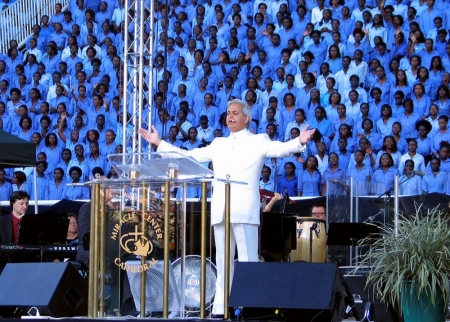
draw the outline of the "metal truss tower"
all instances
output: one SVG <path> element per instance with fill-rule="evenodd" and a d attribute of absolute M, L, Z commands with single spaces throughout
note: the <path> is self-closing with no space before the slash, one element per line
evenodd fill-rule
<path fill-rule="evenodd" d="M 153 80 L 152 76 L 154 56 L 153 58 L 154 30 L 156 24 L 154 19 L 155 7 L 154 0 L 125 0 L 125 15 L 123 31 L 124 37 L 124 63 L 123 84 L 124 88 L 123 111 L 129 113 L 130 117 L 123 117 L 123 138 L 122 142 L 123 148 L 123 153 L 139 153 L 143 152 L 143 143 L 137 131 L 140 127 L 151 128 L 152 122 Z M 146 40 L 145 32 L 150 36 Z"/>

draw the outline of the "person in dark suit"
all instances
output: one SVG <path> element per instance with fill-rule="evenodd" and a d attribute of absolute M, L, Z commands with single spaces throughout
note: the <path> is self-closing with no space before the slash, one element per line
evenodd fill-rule
<path fill-rule="evenodd" d="M 28 193 L 24 191 L 15 191 L 10 197 L 10 204 L 12 211 L 10 214 L 0 216 L 0 244 L 5 244 L 18 243 L 19 238 L 21 221 L 28 208 L 29 201 L 30 197 Z M 0 274 L 8 261 L 9 263 L 9 258 L 7 254 L 0 254 Z"/>
<path fill-rule="evenodd" d="M 77 229 L 78 241 L 77 253 L 76 260 L 88 266 L 89 266 L 89 250 L 90 234 L 91 212 L 91 202 L 86 202 L 80 209 L 78 215 Z M 111 201 L 113 197 L 111 189 L 105 189 L 106 197 L 106 201 L 107 211 L 114 209 L 114 206 Z"/>
<path fill-rule="evenodd" d="M 11 213 L 6 215 L 0 216 L 0 244 L 6 244 L 17 243 L 19 238 L 20 228 L 21 221 L 23 216 L 27 212 L 30 197 L 28 193 L 24 191 L 15 191 L 10 197 L 10 204 L 12 211 Z"/>

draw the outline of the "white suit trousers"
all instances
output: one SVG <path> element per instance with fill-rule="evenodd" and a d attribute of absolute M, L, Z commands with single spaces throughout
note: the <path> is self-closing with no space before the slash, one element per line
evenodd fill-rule
<path fill-rule="evenodd" d="M 259 260 L 258 255 L 258 229 L 259 225 L 253 224 L 249 224 L 231 223 L 230 246 L 230 288 L 231 288 L 234 271 L 234 264 L 235 248 L 237 247 L 239 261 L 244 262 L 256 262 Z M 216 251 L 216 260 L 217 272 L 216 289 L 212 314 L 224 314 L 224 284 L 225 262 L 225 225 L 223 222 L 214 226 L 214 230 Z"/>

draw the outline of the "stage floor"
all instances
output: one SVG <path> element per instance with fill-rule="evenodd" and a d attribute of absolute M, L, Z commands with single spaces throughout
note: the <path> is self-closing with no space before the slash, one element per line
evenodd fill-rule
<path fill-rule="evenodd" d="M 77 318 L 60 318 L 56 320 L 63 322 L 71 322 L 84 321 L 94 322 L 117 321 L 133 321 L 138 318 L 120 317 L 109 318 L 99 319 L 90 319 L 83 317 Z M 217 319 L 207 319 L 189 318 L 184 319 L 192 322 L 203 321 L 224 321 Z M 17 322 L 19 319 L 14 319 L 0 318 L 1 322 Z M 41 321 L 44 319 L 37 319 L 27 318 L 26 321 L 32 322 L 36 322 Z M 146 321 L 160 321 L 163 319 L 157 318 L 145 318 Z M 178 322 L 182 319 L 164 319 L 165 322 Z M 351 319 L 347 319 L 341 320 L 344 322 L 353 322 L 357 320 L 353 318 Z M 257 322 L 260 320 L 253 320 L 252 318 L 251 322 Z M 239 320 L 244 322 L 246 320 Z M 450 320 L 446 320 L 448 321 L 450 322 Z"/>
<path fill-rule="evenodd" d="M 85 317 L 78 317 L 76 318 L 67 318 L 57 319 L 58 321 L 67 322 L 79 322 L 77 321 L 95 322 L 118 321 L 133 321 L 138 318 L 122 317 L 116 317 L 100 319 L 89 319 Z M 188 318 L 183 320 L 188 320 L 193 322 L 202 321 L 222 321 L 217 319 L 204 319 L 192 318 Z M 0 318 L 0 321 L 5 322 L 17 322 L 17 319 Z M 146 321 L 160 321 L 163 319 L 157 318 L 145 318 Z M 178 322 L 182 319 L 164 319 L 165 322 Z M 356 321 L 355 317 L 342 320 L 344 322 L 352 322 Z M 27 319 L 26 320 L 31 322 L 35 322 L 42 321 L 42 319 Z M 251 322 L 257 322 L 260 320 L 253 320 L 252 318 Z M 450 322 L 447 318 L 446 322 Z M 239 321 L 245 321 L 244 319 Z"/>

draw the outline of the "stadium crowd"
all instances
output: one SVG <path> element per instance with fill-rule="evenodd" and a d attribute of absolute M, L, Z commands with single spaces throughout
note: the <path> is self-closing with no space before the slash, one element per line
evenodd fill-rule
<path fill-rule="evenodd" d="M 413 195 L 435 192 L 450 192 L 448 176 L 450 172 L 450 131 L 448 124 L 450 109 L 450 2 L 446 0 L 331 0 L 238 0 L 170 0 L 169 4 L 155 2 L 154 70 L 145 69 L 145 77 L 153 81 L 153 97 L 149 97 L 146 85 L 138 89 L 145 100 L 144 118 L 152 108 L 152 121 L 164 140 L 187 150 L 204 147 L 217 137 L 229 135 L 225 119 L 227 101 L 239 97 L 251 107 L 252 119 L 250 130 L 254 133 L 267 133 L 271 140 L 285 141 L 295 138 L 306 125 L 317 129 L 305 152 L 282 159 L 268 159 L 261 173 L 260 188 L 299 196 L 340 195 L 349 193 L 349 179 L 354 178 L 357 194 L 380 194 L 392 187 L 396 175 L 400 176 L 400 193 Z M 144 39 L 135 39 L 134 24 L 124 25 L 126 11 L 123 0 L 70 0 L 66 11 L 57 3 L 52 17 L 43 16 L 40 25 L 35 25 L 24 50 L 19 50 L 17 40 L 11 40 L 8 51 L 0 54 L 0 129 L 36 144 L 37 182 L 33 182 L 32 168 L 19 171 L 0 169 L 0 200 L 9 200 L 10 191 L 23 190 L 34 196 L 34 185 L 38 186 L 38 199 L 89 199 L 88 189 L 65 184 L 89 179 L 94 172 L 117 177 L 106 156 L 123 152 L 123 136 L 130 142 L 130 128 L 123 134 L 122 120 L 132 114 L 133 100 L 129 95 L 127 106 L 123 106 L 124 96 L 133 91 L 130 84 L 125 90 L 123 71 L 125 31 L 139 46 L 148 45 L 150 10 L 145 8 Z M 140 14 L 129 8 L 128 15 L 139 18 Z M 0 7 L 11 5 L 6 0 Z"/>

